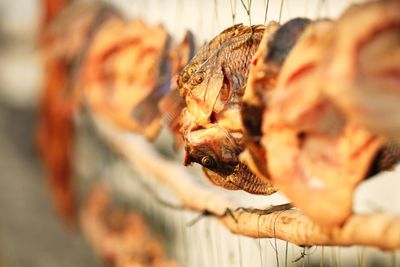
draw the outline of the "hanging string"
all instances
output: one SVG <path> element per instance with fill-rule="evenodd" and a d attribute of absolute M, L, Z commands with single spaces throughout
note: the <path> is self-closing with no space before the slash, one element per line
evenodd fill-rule
<path fill-rule="evenodd" d="M 288 265 L 288 248 L 289 244 L 288 246 L 288 241 L 286 241 L 285 248 L 285 267 L 289 266 Z"/>
<path fill-rule="evenodd" d="M 237 7 L 236 2 L 237 4 L 236 0 L 230 0 L 231 11 L 232 19 L 232 24 L 235 25 L 236 11 L 236 5 Z"/>
<path fill-rule="evenodd" d="M 284 0 L 281 0 L 280 4 L 279 19 L 278 18 L 279 23 L 281 23 L 282 15 L 283 8 L 284 4 Z"/>
<path fill-rule="evenodd" d="M 242 267 L 243 267 L 242 251 L 241 238 L 239 234 L 237 237 L 238 246 L 239 254 L 239 266 Z"/>
<path fill-rule="evenodd" d="M 248 16 L 249 20 L 250 27 L 252 25 L 251 16 L 251 10 L 252 0 L 247 0 L 247 7 L 243 0 L 241 0 L 242 5 L 246 12 Z"/>
<path fill-rule="evenodd" d="M 263 264 L 262 249 L 260 236 L 259 227 L 259 222 L 261 215 L 259 215 L 257 219 L 257 235 L 258 247 L 260 259 L 261 267 L 263 267 Z"/>
<path fill-rule="evenodd" d="M 265 0 L 264 2 L 265 6 L 265 12 L 264 21 L 264 25 L 266 24 L 268 12 L 269 4 L 269 0 Z"/>

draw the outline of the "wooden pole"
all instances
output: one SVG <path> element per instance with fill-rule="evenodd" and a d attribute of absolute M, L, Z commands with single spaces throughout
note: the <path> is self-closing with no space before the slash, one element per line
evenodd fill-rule
<path fill-rule="evenodd" d="M 168 186 L 185 208 L 211 215 L 218 219 L 233 233 L 250 237 L 267 238 L 275 238 L 283 240 L 299 245 L 349 246 L 353 245 L 372 246 L 388 250 L 400 249 L 400 217 L 393 216 L 386 214 L 353 214 L 342 227 L 332 228 L 324 228 L 311 221 L 297 209 L 278 210 L 281 208 L 272 206 L 262 214 L 257 209 L 242 209 L 239 204 L 227 194 L 215 191 L 213 187 L 202 184 L 179 163 L 163 158 L 144 137 L 130 133 L 125 132 L 114 127 L 100 118 L 93 117 L 97 129 L 101 136 L 138 169 L 161 182 Z"/>

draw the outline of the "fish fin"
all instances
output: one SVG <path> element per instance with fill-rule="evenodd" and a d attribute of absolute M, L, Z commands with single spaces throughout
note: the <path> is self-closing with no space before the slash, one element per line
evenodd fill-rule
<path fill-rule="evenodd" d="M 161 116 L 161 122 L 165 125 L 171 128 L 175 128 L 173 127 L 176 126 L 177 122 L 179 119 L 181 112 L 185 107 L 186 105 L 184 101 L 180 95 L 178 90 L 174 89 L 167 93 L 161 100 L 158 105 L 158 109 L 160 110 Z"/>
<path fill-rule="evenodd" d="M 161 100 L 158 105 L 160 112 L 160 118 L 161 124 L 169 128 L 173 134 L 174 138 L 174 142 L 173 147 L 174 151 L 179 151 L 183 146 L 183 139 L 180 133 L 179 134 L 179 129 L 180 115 L 182 111 L 186 106 L 186 104 L 180 95 L 179 90 L 176 88 L 166 94 Z"/>
<path fill-rule="evenodd" d="M 230 181 L 216 173 L 208 169 L 204 168 L 202 168 L 203 172 L 212 184 L 222 187 L 229 190 L 237 190 L 242 189 L 232 183 Z"/>
<path fill-rule="evenodd" d="M 131 114 L 134 119 L 141 125 L 145 127 L 150 125 L 160 114 L 160 112 L 158 108 L 158 104 L 161 99 L 164 95 L 166 90 L 164 89 L 167 85 L 169 89 L 169 84 L 161 84 L 154 89 L 150 94 L 135 106 L 132 109 Z"/>
<path fill-rule="evenodd" d="M 246 164 L 242 162 L 239 162 L 235 169 L 231 174 L 227 176 L 227 180 L 228 180 L 233 184 L 238 187 L 242 190 L 252 194 L 265 195 L 270 195 L 276 192 L 276 189 L 270 181 L 262 179 L 252 172 Z"/>
<path fill-rule="evenodd" d="M 394 166 L 400 161 L 400 145 L 395 143 L 388 143 L 379 151 L 374 160 L 370 168 L 367 178 L 377 174 L 383 171 L 392 171 L 394 170 Z"/>

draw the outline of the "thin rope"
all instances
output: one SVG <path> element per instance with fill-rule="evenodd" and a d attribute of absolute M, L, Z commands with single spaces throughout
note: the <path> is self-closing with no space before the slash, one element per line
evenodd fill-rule
<path fill-rule="evenodd" d="M 237 4 L 236 0 L 230 0 L 231 11 L 232 19 L 232 24 L 235 25 L 236 11 Z"/>
<path fill-rule="evenodd" d="M 243 0 L 241 0 L 242 5 L 246 12 L 248 16 L 249 20 L 250 27 L 252 25 L 251 16 L 251 10 L 252 0 L 247 0 L 247 7 Z"/>
<path fill-rule="evenodd" d="M 259 222 L 261 215 L 259 215 L 257 219 L 257 235 L 259 254 L 260 258 L 261 266 L 263 266 L 263 263 L 262 250 L 260 236 L 259 226 Z"/>
<path fill-rule="evenodd" d="M 280 4 L 279 19 L 278 20 L 280 24 L 282 17 L 282 13 L 284 4 L 284 0 L 281 0 Z"/>

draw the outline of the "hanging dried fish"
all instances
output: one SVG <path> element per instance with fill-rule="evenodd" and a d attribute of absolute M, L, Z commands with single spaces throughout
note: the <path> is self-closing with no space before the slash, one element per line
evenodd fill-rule
<path fill-rule="evenodd" d="M 74 130 L 73 123 L 73 117 L 82 98 L 78 89 L 82 70 L 82 62 L 86 55 L 88 48 L 97 29 L 107 20 L 122 20 L 118 13 L 107 5 L 97 3 L 74 4 L 66 8 L 45 27 L 41 39 L 41 51 L 43 56 L 45 75 L 44 90 L 39 106 L 39 118 L 37 131 L 39 147 L 46 171 L 48 172 L 47 177 L 57 210 L 66 222 L 71 223 L 74 219 L 74 209 L 71 160 Z M 46 23 L 54 14 L 55 10 L 51 9 L 46 19 Z M 58 0 L 56 9 L 60 8 Z M 52 3 L 48 8 L 54 7 Z"/>
<path fill-rule="evenodd" d="M 228 189 L 242 189 L 254 194 L 270 194 L 275 191 L 270 185 L 260 181 L 258 177 L 249 171 L 247 167 L 239 161 L 239 155 L 243 150 L 243 128 L 240 116 L 241 103 L 245 88 L 248 72 L 248 67 L 255 52 L 261 40 L 265 27 L 259 26 L 245 27 L 241 25 L 236 25 L 221 33 L 221 35 L 215 38 L 194 57 L 181 73 L 178 79 L 178 83 L 182 96 L 185 100 L 187 106 L 182 113 L 181 122 L 181 132 L 184 138 L 186 154 L 185 159 L 185 166 L 194 162 L 202 165 L 207 176 L 212 182 Z"/>
<path fill-rule="evenodd" d="M 128 24 L 117 22 L 111 22 L 101 28 L 96 35 L 85 64 L 85 95 L 90 108 L 113 123 L 120 128 L 144 134 L 150 140 L 155 138 L 160 128 L 160 113 L 158 109 L 158 102 L 169 90 L 170 77 L 167 56 L 167 50 L 169 37 L 162 26 L 151 27 L 139 20 L 135 20 Z"/>
<path fill-rule="evenodd" d="M 296 18 L 286 23 L 280 27 L 278 23 L 270 23 L 265 30 L 264 35 L 259 47 L 252 60 L 250 67 L 248 80 L 245 93 L 243 97 L 243 105 L 241 110 L 241 114 L 245 131 L 246 150 L 242 153 L 241 157 L 247 164 L 252 171 L 265 180 L 268 180 L 269 175 L 266 168 L 267 164 L 264 150 L 260 143 L 261 137 L 261 130 L 262 114 L 275 88 L 277 77 L 284 61 L 300 35 L 310 22 L 308 19 L 300 18 Z"/>
<path fill-rule="evenodd" d="M 333 27 L 333 23 L 329 21 L 320 21 L 310 25 L 297 42 L 284 63 L 276 87 L 263 118 L 263 137 L 262 142 L 266 149 L 266 157 L 268 161 L 268 170 L 275 185 L 291 199 L 296 206 L 318 223 L 328 225 L 335 225 L 342 224 L 352 212 L 352 198 L 355 187 L 370 174 L 371 167 L 384 148 L 385 142 L 382 138 L 372 134 L 364 128 L 349 121 L 322 92 L 321 88 L 325 81 L 321 73 L 321 62 L 328 50 L 325 41 Z"/>
<path fill-rule="evenodd" d="M 168 259 L 159 240 L 155 238 L 148 227 L 148 222 L 138 213 L 133 212 L 112 203 L 113 200 L 109 191 L 101 185 L 96 185 L 89 193 L 82 208 L 81 225 L 88 241 L 90 242 L 98 256 L 111 266 L 122 267 L 134 266 L 161 267 L 178 267 L 177 263 Z"/>
<path fill-rule="evenodd" d="M 338 106 L 351 120 L 364 126 L 378 134 L 382 134 L 391 139 L 400 140 L 400 118 L 399 114 L 400 100 L 399 90 L 400 86 L 400 1 L 375 1 L 368 3 L 354 6 L 348 9 L 338 21 L 328 41 L 330 48 L 324 63 L 325 70 L 323 74 L 326 79 L 324 90 Z"/>

